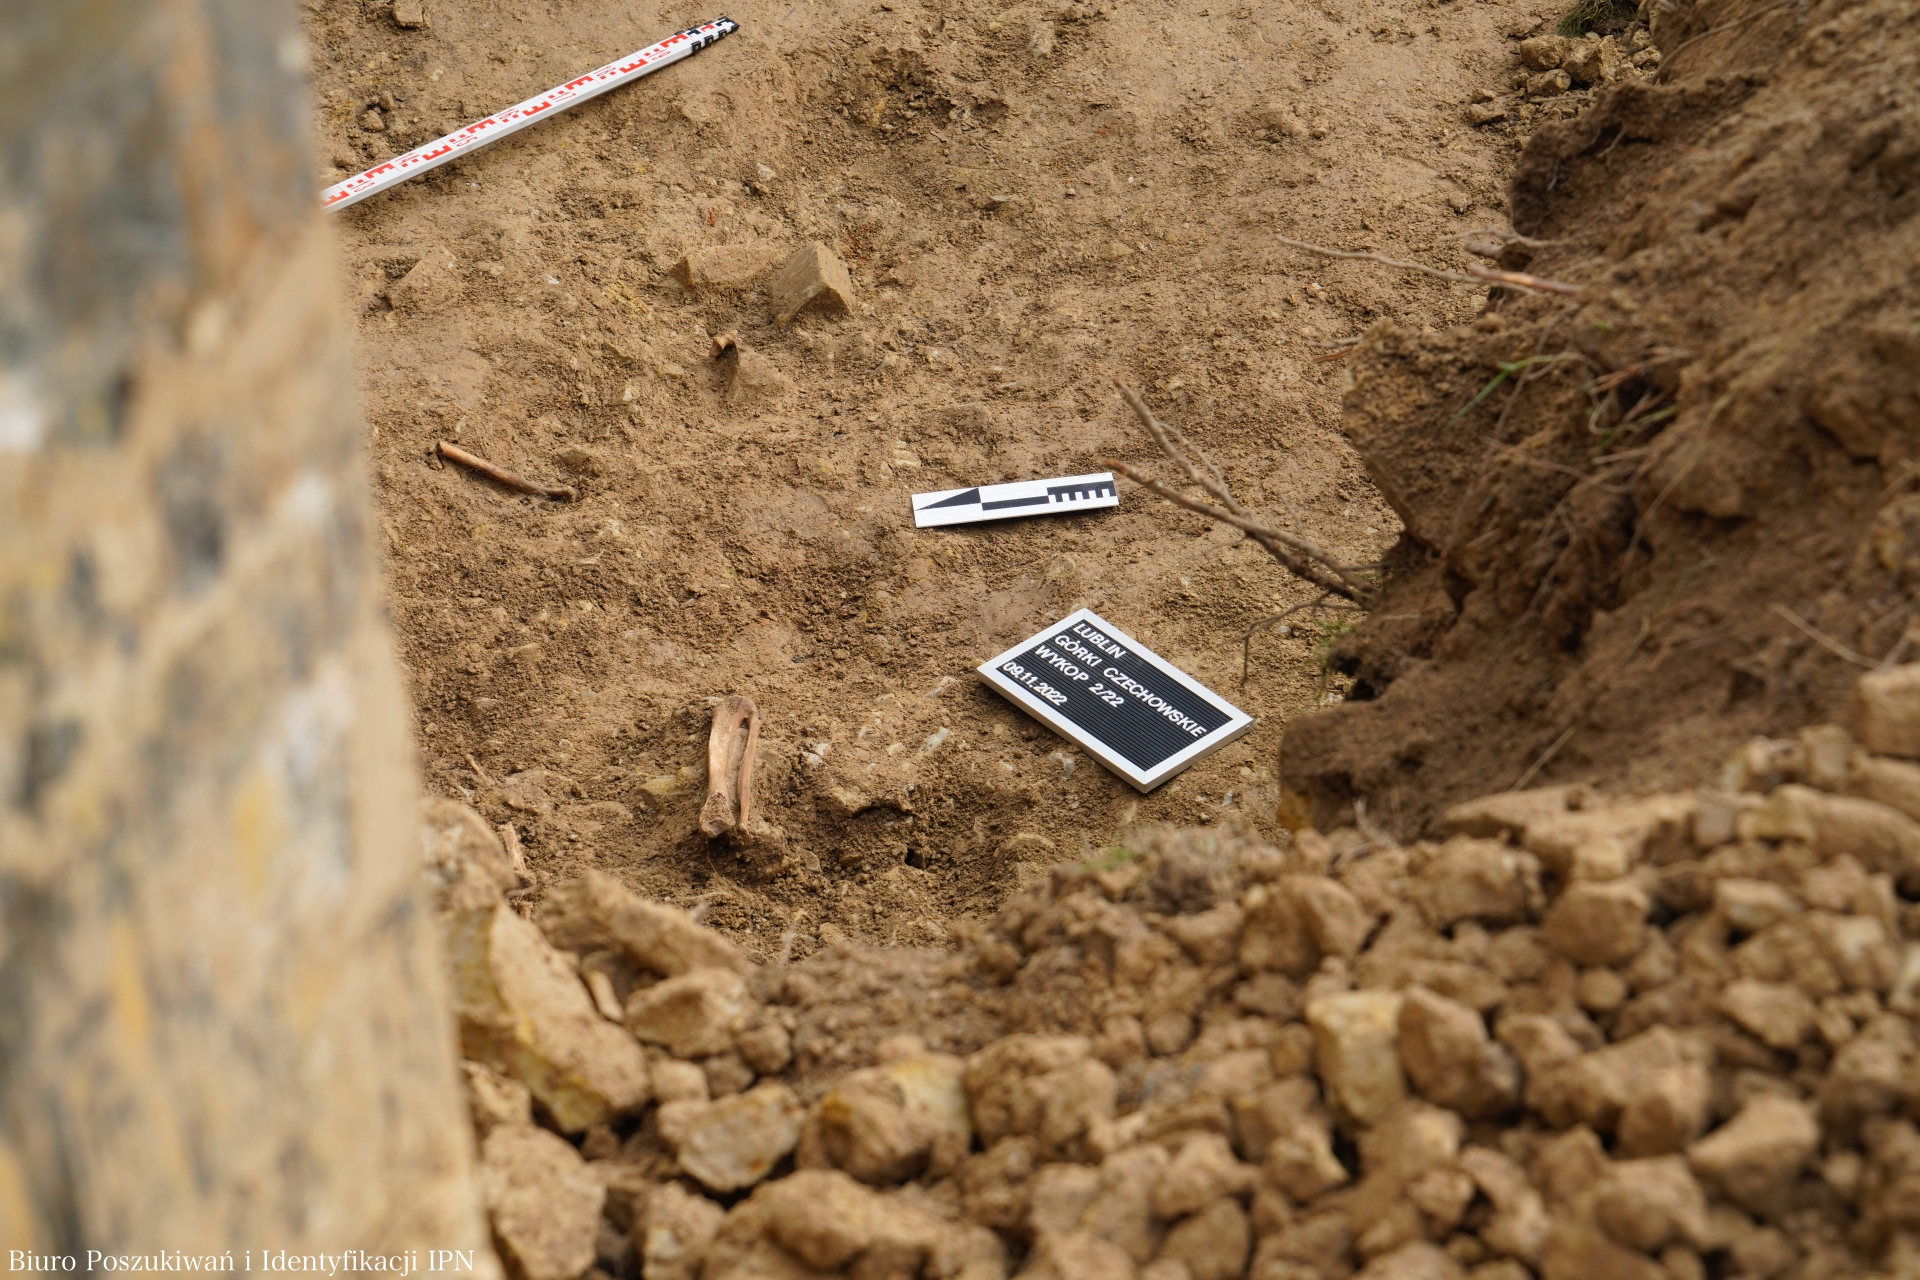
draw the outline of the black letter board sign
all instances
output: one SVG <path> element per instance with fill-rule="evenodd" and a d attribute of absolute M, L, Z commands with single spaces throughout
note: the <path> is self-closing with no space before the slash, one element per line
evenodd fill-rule
<path fill-rule="evenodd" d="M 1245 734 L 1253 720 L 1085 608 L 976 668 L 999 692 L 1080 746 L 1143 793 L 1149 791 L 1203 757 Z"/>

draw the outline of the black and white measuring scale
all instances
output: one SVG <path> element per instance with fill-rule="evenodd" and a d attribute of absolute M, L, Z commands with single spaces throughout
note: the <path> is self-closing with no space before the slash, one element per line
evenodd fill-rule
<path fill-rule="evenodd" d="M 1248 732 L 1253 719 L 1142 645 L 1084 608 L 976 668 L 999 693 L 1079 746 L 1143 793 Z"/>
<path fill-rule="evenodd" d="M 1120 504 L 1116 484 L 1111 472 L 1077 476 L 1006 483 L 912 495 L 911 500 L 915 525 L 922 528 L 1114 507 Z"/>

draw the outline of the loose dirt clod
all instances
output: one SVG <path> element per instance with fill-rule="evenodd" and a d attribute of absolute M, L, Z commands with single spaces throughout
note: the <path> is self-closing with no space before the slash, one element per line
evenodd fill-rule
<path fill-rule="evenodd" d="M 829 247 L 816 242 L 803 247 L 788 260 L 772 278 L 769 289 L 776 322 L 786 324 L 804 309 L 815 307 L 828 311 L 850 311 L 854 301 L 853 285 L 845 264 Z"/>

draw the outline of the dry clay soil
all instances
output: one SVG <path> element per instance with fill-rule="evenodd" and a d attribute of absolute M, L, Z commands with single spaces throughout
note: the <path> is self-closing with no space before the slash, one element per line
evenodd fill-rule
<path fill-rule="evenodd" d="M 1289 720 L 1342 693 L 1322 666 L 1335 615 L 1258 635 L 1243 686 L 1240 637 L 1255 619 L 1314 597 L 1249 541 L 1125 484 L 1118 510 L 935 531 L 911 528 L 910 492 L 1099 470 L 1109 457 L 1167 470 L 1112 388 L 1127 382 L 1223 465 L 1241 500 L 1358 564 L 1380 559 L 1400 529 L 1338 431 L 1341 367 L 1326 346 L 1384 316 L 1415 330 L 1461 324 L 1481 309 L 1484 289 L 1301 254 L 1275 235 L 1461 267 L 1464 233 L 1504 224 L 1505 182 L 1527 124 L 1468 127 L 1465 106 L 1512 81 L 1517 40 L 1562 16 L 1545 0 L 1052 3 L 746 0 L 727 10 L 742 30 L 691 60 L 334 217 L 354 325 L 395 623 L 414 692 L 428 784 L 516 827 L 545 882 L 598 866 L 647 896 L 693 906 L 760 953 L 836 939 L 939 944 L 953 919 L 990 911 L 1033 872 L 1142 822 L 1247 821 L 1275 836 L 1277 742 Z M 422 25 L 404 29 L 385 0 L 308 0 L 321 179 L 340 177 L 701 19 L 708 11 L 592 0 L 516 5 L 429 0 Z M 973 666 L 1080 605 L 1091 607 L 1257 717 L 1251 734 L 1145 797 L 984 688 Z M 786 844 L 739 852 L 697 834 L 710 709 L 738 692 L 766 716 L 756 800 Z M 685 253 L 729 244 L 771 264 L 816 240 L 849 262 L 857 290 L 852 310 L 774 324 L 762 276 L 739 288 L 686 290 L 671 274 Z M 581 496 L 571 504 L 520 496 L 432 458 L 442 438 Z M 749 386 L 709 359 L 710 337 L 734 330 L 761 372 Z"/>

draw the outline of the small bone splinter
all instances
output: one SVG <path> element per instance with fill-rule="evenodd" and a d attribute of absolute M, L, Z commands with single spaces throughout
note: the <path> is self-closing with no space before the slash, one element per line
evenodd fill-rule
<path fill-rule="evenodd" d="M 752 776 L 762 718 L 751 698 L 737 694 L 725 700 L 714 712 L 708 750 L 708 792 L 700 814 L 699 829 L 710 839 L 750 830 Z"/>

